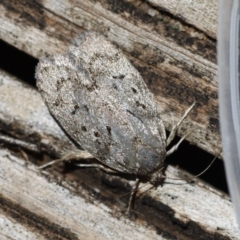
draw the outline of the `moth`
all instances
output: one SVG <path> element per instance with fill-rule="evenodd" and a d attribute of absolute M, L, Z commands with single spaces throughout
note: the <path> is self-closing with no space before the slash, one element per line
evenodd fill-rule
<path fill-rule="evenodd" d="M 53 56 L 41 59 L 36 69 L 37 86 L 51 113 L 68 134 L 87 151 L 102 163 L 114 171 L 136 175 L 136 181 L 129 202 L 128 211 L 130 210 L 132 199 L 142 176 L 147 177 L 152 184 L 161 179 L 165 158 L 176 149 L 185 136 L 181 139 L 179 143 L 167 152 L 166 148 L 174 137 L 179 126 L 183 120 L 188 114 L 194 105 L 187 110 L 180 121 L 173 129 L 167 141 L 164 126 L 156 103 L 153 95 L 149 90 L 139 73 L 121 51 L 101 35 L 95 32 L 85 32 L 74 39 L 66 54 Z"/>

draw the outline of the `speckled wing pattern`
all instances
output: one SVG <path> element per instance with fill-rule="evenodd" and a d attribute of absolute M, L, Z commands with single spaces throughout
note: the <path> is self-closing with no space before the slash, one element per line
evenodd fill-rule
<path fill-rule="evenodd" d="M 162 122 L 153 96 L 148 89 L 141 76 L 119 49 L 115 47 L 102 36 L 94 32 L 88 32 L 78 36 L 69 47 L 68 52 L 64 55 L 55 55 L 51 57 L 41 59 L 36 71 L 37 84 L 40 91 L 51 112 L 60 124 L 72 138 L 104 164 L 116 170 L 123 172 L 144 175 L 153 172 L 162 165 L 166 154 L 166 139 L 165 130 Z M 151 157 L 153 160 L 153 165 L 151 162 Z"/>

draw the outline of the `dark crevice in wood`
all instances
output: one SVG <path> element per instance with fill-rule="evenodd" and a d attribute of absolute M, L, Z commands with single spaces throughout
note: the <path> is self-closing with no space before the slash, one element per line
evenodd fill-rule
<path fill-rule="evenodd" d="M 4 70 L 10 74 L 28 83 L 33 86 L 35 86 L 36 85 L 36 81 L 34 77 L 35 72 L 35 68 L 37 64 L 38 60 L 27 54 L 21 51 L 5 42 L 1 40 L 0 41 L 0 50 L 1 54 L 0 63 L 0 68 Z"/>
<path fill-rule="evenodd" d="M 201 149 L 196 146 L 191 144 L 187 141 L 183 141 L 178 150 L 171 155 L 167 156 L 166 163 L 176 166 L 188 172 L 194 176 L 197 175 L 206 169 L 213 160 L 215 156 Z M 204 181 L 211 185 L 215 188 L 226 193 L 229 193 L 228 190 L 227 182 L 224 167 L 224 163 L 222 159 L 217 158 L 214 162 L 212 166 L 202 175 L 199 178 Z M 177 143 L 181 139 L 177 136 L 172 142 L 171 146 Z"/>
<path fill-rule="evenodd" d="M 147 27 L 161 36 L 187 49 L 197 55 L 202 56 L 208 60 L 216 63 L 217 56 L 216 55 L 216 40 L 208 36 L 203 32 L 195 27 L 189 24 L 180 16 L 176 16 L 171 13 L 166 9 L 156 7 L 143 0 L 141 4 L 137 4 L 132 1 L 124 0 L 126 1 L 110 0 L 101 0 L 100 2 L 109 10 L 114 13 L 121 16 L 124 19 L 137 25 L 137 24 L 141 23 L 147 30 Z M 153 9 L 156 11 L 156 15 L 152 16 L 148 13 L 149 9 Z M 198 32 L 199 37 L 195 37 L 191 36 L 190 32 Z"/>
<path fill-rule="evenodd" d="M 61 240 L 68 239 L 78 239 L 76 235 L 72 232 L 52 222 L 50 222 L 50 220 L 35 214 L 24 208 L 19 204 L 13 202 L 9 199 L 7 199 L 3 196 L 0 193 L 0 207 L 2 212 L 3 212 L 15 221 L 20 223 L 35 232 L 41 235 L 47 239 L 63 239 Z"/>

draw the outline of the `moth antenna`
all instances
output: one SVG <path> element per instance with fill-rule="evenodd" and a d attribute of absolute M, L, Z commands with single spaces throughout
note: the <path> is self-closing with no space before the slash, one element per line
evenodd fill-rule
<path fill-rule="evenodd" d="M 195 178 L 196 178 L 204 174 L 212 165 L 218 157 L 220 154 L 219 152 L 214 158 L 210 164 L 209 164 L 207 168 L 205 168 L 202 172 L 197 175 L 194 176 L 191 181 Z"/>
<path fill-rule="evenodd" d="M 193 108 L 195 105 L 195 101 L 185 112 L 183 116 L 181 118 L 179 122 L 174 126 L 173 127 L 167 139 L 167 146 L 169 146 L 169 145 L 172 141 L 176 135 L 177 132 L 184 119 L 188 116 L 190 112 Z"/>
<path fill-rule="evenodd" d="M 180 183 L 176 185 L 181 185 L 186 184 L 190 182 L 204 174 L 212 165 L 218 157 L 220 154 L 221 153 L 218 153 L 211 162 L 203 171 L 198 174 L 194 176 L 189 180 L 185 180 L 186 182 L 184 183 Z M 184 179 L 176 178 L 171 178 L 165 177 L 166 179 L 177 180 L 183 180 L 184 182 Z M 171 184 L 173 184 L 172 182 Z"/>

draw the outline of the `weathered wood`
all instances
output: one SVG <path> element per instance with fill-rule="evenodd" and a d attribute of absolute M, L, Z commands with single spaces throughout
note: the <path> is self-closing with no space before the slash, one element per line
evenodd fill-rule
<path fill-rule="evenodd" d="M 26 168 L 24 160 L 14 157 L 7 151 L 1 151 L 0 156 L 1 174 L 0 178 L 1 192 L 1 208 L 4 209 L 10 208 L 7 213 L 10 215 L 8 220 L 17 221 L 26 218 L 26 222 L 22 221 L 23 223 L 20 227 L 26 229 L 22 239 L 38 239 L 37 234 L 43 239 L 58 239 L 59 236 L 63 239 L 146 239 L 147 236 L 150 239 L 163 239 L 152 229 L 129 220 L 127 217 L 123 220 L 112 217 L 112 210 L 98 202 L 93 203 L 85 201 L 85 199 L 73 193 L 66 187 L 57 186 L 55 183 L 50 183 L 46 178 L 42 176 L 36 168 L 30 164 Z M 4 219 L 4 223 L 0 223 L 0 229 L 5 226 L 5 236 L 12 238 L 13 236 L 11 229 L 6 226 L 7 220 Z M 80 188 L 81 195 L 86 195 L 85 189 Z M 21 239 L 17 233 L 16 239 Z M 15 222 L 14 226 L 20 225 Z M 33 234 L 36 237 L 32 238 Z"/>
<path fill-rule="evenodd" d="M 45 151 L 53 155 L 59 152 L 59 149 L 63 149 L 65 147 L 74 147 L 72 143 L 57 124 L 50 114 L 40 95 L 37 90 L 25 84 L 25 85 L 0 69 L 0 97 L 1 101 L 0 108 L 0 128 L 4 133 L 17 139 L 25 141 L 28 143 L 35 145 L 36 152 Z"/>
<path fill-rule="evenodd" d="M 1 71 L 0 76 L 0 130 L 4 133 L 25 143 L 30 143 L 37 155 L 22 151 L 25 160 L 4 150 L 0 150 L 0 184 L 1 188 L 0 203 L 0 238 L 33 239 L 102 239 L 167 239 L 171 238 L 186 239 L 240 239 L 230 200 L 212 189 L 200 183 L 194 185 L 184 184 L 167 184 L 168 179 L 163 186 L 149 192 L 135 202 L 135 220 L 131 220 L 119 211 L 125 211 L 128 198 L 119 197 L 130 190 L 127 180 L 92 170 L 82 170 L 59 173 L 59 166 L 42 171 L 36 169 L 27 159 L 38 162 L 42 152 L 55 157 L 65 148 L 76 148 L 49 114 L 38 92 Z M 151 90 L 156 96 L 165 126 L 168 130 L 181 117 L 183 112 L 195 101 L 196 107 L 183 126 L 179 134 L 185 133 L 187 128 L 193 131 L 188 140 L 214 155 L 220 151 L 220 141 L 218 117 L 216 47 L 216 1 L 191 1 L 189 6 L 186 2 L 149 0 L 150 1 L 116 1 L 50 0 L 37 1 L 23 0 L 1 0 L 0 5 L 0 39 L 37 58 L 50 54 L 63 53 L 73 37 L 84 30 L 94 30 L 103 34 L 111 41 L 120 47 L 139 70 Z M 168 167 L 167 176 L 176 178 L 177 171 Z M 151 186 L 147 185 L 139 190 L 139 195 Z M 204 5 L 204 11 L 200 11 Z"/>
<path fill-rule="evenodd" d="M 175 17 L 180 19 L 182 21 L 190 24 L 194 26 L 210 36 L 216 39 L 217 31 L 218 4 L 218 0 L 213 0 L 183 1 L 169 0 L 165 1 L 159 0 L 148 0 L 153 6 L 160 10 L 164 10 L 170 13 Z"/>
<path fill-rule="evenodd" d="M 44 55 L 64 52 L 71 39 L 83 30 L 94 30 L 103 34 L 110 40 L 118 45 L 125 53 L 139 70 L 150 89 L 156 96 L 165 126 L 169 130 L 191 104 L 196 101 L 196 106 L 179 131 L 179 135 L 183 135 L 186 129 L 191 129 L 192 133 L 188 136 L 188 140 L 205 150 L 213 154 L 218 154 L 221 148 L 219 130 L 217 88 L 216 42 L 208 36 L 215 26 L 205 32 L 199 32 L 197 28 L 191 27 L 183 22 L 171 17 L 163 11 L 155 9 L 149 4 L 137 1 L 85 1 L 63 0 L 58 1 L 46 0 L 40 2 L 4 0 L 0 2 L 0 38 L 33 56 L 38 58 Z M 199 29 L 206 30 L 201 25 Z M 183 5 L 180 12 L 184 12 Z M 166 4 L 166 8 L 172 9 Z M 195 19 L 195 25 L 199 23 Z"/>
<path fill-rule="evenodd" d="M 2 211 L 1 210 L 0 217 L 0 238 L 3 239 L 14 239 L 23 240 L 30 239 L 43 240 L 47 239 L 45 238 L 38 233 L 30 230 L 22 224 L 18 222 L 15 221 L 15 219 L 8 216 Z"/>
<path fill-rule="evenodd" d="M 26 164 L 25 160 L 12 156 L 10 152 L 1 149 L 0 154 L 0 182 L 1 188 L 0 203 L 1 209 L 0 220 L 0 233 L 1 239 L 9 238 L 14 239 L 127 239 L 170 239 L 164 236 L 164 231 L 158 229 L 149 222 L 145 222 L 140 217 L 138 221 L 129 220 L 127 216 L 117 213 L 114 208 L 110 208 L 89 195 L 89 192 L 80 185 L 72 183 L 64 182 L 60 185 L 56 184 L 46 172 L 41 173 L 30 163 Z M 175 212 L 172 208 L 164 209 L 171 215 L 174 220 L 176 225 L 180 223 L 186 229 L 191 225 L 204 223 L 204 231 L 199 228 L 197 234 L 201 234 L 200 239 L 220 239 L 224 236 L 227 239 L 239 239 L 237 228 L 233 215 L 231 203 L 227 200 L 208 190 L 200 186 L 193 186 L 187 185 L 181 188 L 185 190 L 185 195 L 179 199 L 175 188 L 180 187 L 166 184 L 161 190 L 158 197 L 165 203 L 167 203 L 179 212 Z M 163 206 L 159 205 L 155 201 L 155 214 L 164 214 Z M 190 223 L 188 217 L 190 212 L 195 217 Z M 197 239 L 190 235 L 183 239 Z M 190 202 L 186 203 L 186 198 L 191 198 Z M 167 222 L 161 223 L 166 228 Z M 209 231 L 208 235 L 204 235 L 205 231 Z M 156 196 L 156 190 L 151 193 Z M 200 195 L 196 198 L 194 192 Z M 206 216 L 203 212 L 208 211 Z M 214 201 L 215 204 L 210 204 Z"/>
<path fill-rule="evenodd" d="M 82 169 L 75 173 L 61 174 L 57 171 L 40 171 L 31 163 L 18 157 L 14 157 L 11 153 L 5 150 L 0 150 L 0 181 L 1 191 L 0 202 L 1 206 L 0 217 L 4 220 L 0 222 L 0 229 L 6 229 L 1 234 L 5 236 L 11 236 L 11 228 L 22 229 L 21 234 L 15 229 L 14 233 L 19 234 L 18 238 L 33 239 L 28 236 L 51 239 L 61 236 L 62 239 L 92 239 L 98 238 L 109 239 L 161 239 L 165 239 L 164 234 L 181 239 L 198 239 L 198 235 L 206 239 L 220 239 L 224 237 L 231 239 L 240 239 L 238 233 L 231 202 L 228 198 L 203 184 L 197 182 L 193 185 L 187 184 L 183 181 L 167 180 L 164 185 L 145 193 L 145 190 L 150 188 L 149 184 L 140 186 L 139 194 L 144 194 L 141 201 L 136 200 L 135 216 L 138 220 L 130 221 L 126 215 L 119 213 L 125 210 L 128 199 L 119 198 L 122 194 L 117 191 L 114 198 L 114 189 L 118 186 L 126 189 L 127 181 L 122 178 L 118 178 L 104 174 L 96 171 L 91 174 L 85 173 Z M 49 113 L 41 98 L 40 94 L 34 89 L 1 71 L 0 76 L 0 96 L 1 100 L 0 111 L 1 127 L 5 132 L 24 141 L 34 143 L 41 150 L 45 149 L 47 153 L 59 152 L 61 148 L 75 147 L 68 139 Z M 169 167 L 166 173 L 168 178 L 179 178 L 177 171 Z M 102 181 L 107 181 L 108 185 L 101 186 Z M 6 230 L 8 222 L 12 222 L 8 231 Z M 13 133 L 21 133 L 18 137 Z"/>

